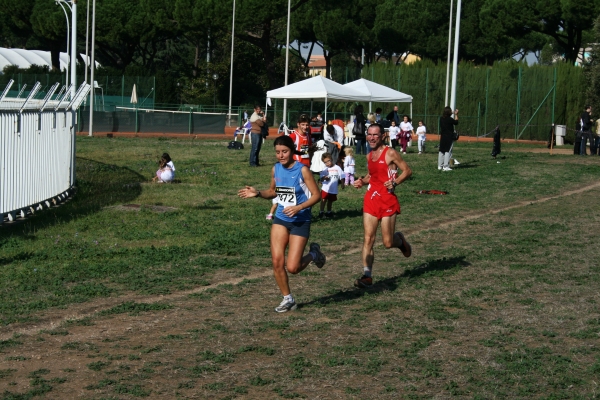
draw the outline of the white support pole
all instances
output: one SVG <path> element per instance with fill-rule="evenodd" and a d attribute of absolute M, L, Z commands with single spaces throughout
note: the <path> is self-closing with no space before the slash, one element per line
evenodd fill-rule
<path fill-rule="evenodd" d="M 233 0 L 233 6 L 232 29 L 232 34 L 231 32 L 232 37 L 231 41 L 230 72 L 230 84 L 229 97 L 228 120 L 228 126 L 232 127 L 231 126 L 232 99 L 232 92 L 233 70 L 234 43 L 235 19 L 235 8 L 236 4 L 235 0 Z M 240 122 L 237 126 L 243 126 Z"/>
<path fill-rule="evenodd" d="M 445 97 L 444 106 L 448 105 L 449 86 L 450 82 L 450 72 L 451 54 L 452 38 L 453 4 L 453 0 L 451 0 L 450 11 L 449 25 L 448 44 L 447 60 L 446 79 L 446 84 Z"/>
<path fill-rule="evenodd" d="M 89 58 L 88 54 L 89 48 L 89 23 L 90 5 L 90 1 L 88 0 L 87 3 L 87 7 L 86 28 L 86 34 L 85 39 L 86 37 L 85 58 L 85 68 L 84 79 L 86 83 L 90 83 L 88 81 Z"/>
<path fill-rule="evenodd" d="M 69 51 L 69 47 L 71 42 L 70 37 L 70 31 L 69 20 L 68 15 L 62 3 L 62 1 L 58 0 L 56 0 L 56 4 L 60 5 L 65 15 L 67 27 L 67 41 L 66 52 L 68 56 Z M 69 63 L 67 63 L 66 70 L 66 71 L 65 83 L 67 87 L 69 84 Z M 60 68 L 60 56 L 59 58 L 59 70 Z M 65 2 L 66 3 L 68 7 L 70 5 L 69 4 Z"/>
<path fill-rule="evenodd" d="M 95 92 L 94 83 L 95 61 L 95 26 L 96 4 L 96 0 L 93 0 L 92 13 L 92 24 L 91 31 L 92 29 L 91 50 L 91 65 L 90 82 L 91 86 L 90 105 L 89 128 L 88 136 L 93 136 L 93 122 L 94 102 Z"/>
<path fill-rule="evenodd" d="M 289 47 L 290 25 L 291 2 L 292 0 L 288 0 L 288 4 L 287 25 L 286 48 L 285 74 L 285 82 L 284 86 L 287 86 L 288 82 L 288 76 L 289 54 Z M 284 122 L 286 121 L 287 105 L 287 99 L 284 99 L 283 108 L 283 112 L 282 121 Z"/>
<path fill-rule="evenodd" d="M 71 82 L 72 87 L 71 94 L 71 99 L 75 98 L 76 88 L 77 90 L 76 66 L 77 60 L 76 56 L 77 52 L 77 45 L 76 47 L 77 39 L 77 0 L 72 0 L 71 8 L 72 18 L 72 26 L 71 33 L 72 31 L 71 42 Z"/>
<path fill-rule="evenodd" d="M 457 80 L 458 58 L 459 37 L 460 31 L 460 26 L 461 4 L 461 0 L 458 0 L 457 4 L 456 21 L 454 44 L 453 66 L 452 79 L 452 84 L 450 105 L 451 109 L 455 111 L 456 103 L 456 88 Z"/>

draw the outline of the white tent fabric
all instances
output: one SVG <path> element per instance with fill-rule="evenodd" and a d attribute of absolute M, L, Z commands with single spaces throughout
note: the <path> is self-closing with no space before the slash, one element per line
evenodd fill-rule
<path fill-rule="evenodd" d="M 347 101 L 369 101 L 369 98 L 363 94 L 353 89 L 337 83 L 321 76 L 317 76 L 276 89 L 267 92 L 267 97 L 273 99 L 273 98 L 282 99 L 300 99 L 334 101 L 342 102 Z"/>
<path fill-rule="evenodd" d="M 368 97 L 368 101 L 373 102 L 407 102 L 412 103 L 413 99 L 410 95 L 400 92 L 383 85 L 364 79 L 359 79 L 342 86 L 349 88 L 361 93 L 364 96 Z"/>
<path fill-rule="evenodd" d="M 9 65 L 14 65 L 24 69 L 28 68 L 32 65 L 47 66 L 51 68 L 51 56 L 49 51 L 16 49 L 2 48 L 0 46 L 0 73 L 1 75 L 3 68 Z M 61 52 L 59 55 L 60 70 L 65 70 L 70 63 L 70 59 L 67 53 Z M 85 54 L 81 54 L 81 58 L 85 61 Z M 101 65 L 97 62 L 96 62 L 96 67 Z"/>

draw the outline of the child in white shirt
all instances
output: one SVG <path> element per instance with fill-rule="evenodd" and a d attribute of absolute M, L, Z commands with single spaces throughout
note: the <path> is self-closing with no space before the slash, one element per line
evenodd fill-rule
<path fill-rule="evenodd" d="M 389 136 L 391 144 L 391 147 L 395 149 L 398 145 L 398 137 L 400 133 L 400 128 L 396 126 L 396 122 L 395 121 L 391 121 L 391 125 L 388 129 Z"/>
<path fill-rule="evenodd" d="M 426 128 L 423 124 L 423 120 L 419 120 L 418 125 L 418 127 L 416 133 L 418 136 L 418 154 L 422 154 L 425 150 L 426 132 Z"/>
<path fill-rule="evenodd" d="M 159 168 L 156 173 L 156 175 L 152 180 L 161 183 L 170 183 L 174 180 L 175 174 L 175 168 L 173 163 L 168 153 L 163 153 L 163 154 L 159 162 Z"/>
<path fill-rule="evenodd" d="M 345 147 L 344 150 L 345 155 L 344 159 L 344 163 L 345 185 L 353 185 L 354 181 L 355 167 L 354 150 L 350 147 Z"/>
<path fill-rule="evenodd" d="M 332 161 L 332 156 L 328 153 L 324 153 L 322 156 L 322 160 L 326 167 L 320 174 L 320 178 L 322 185 L 320 209 L 319 217 L 321 218 L 325 216 L 329 218 L 333 216 L 331 209 L 332 209 L 332 203 L 337 200 L 338 186 L 338 180 L 345 178 L 344 172 L 338 165 L 334 165 Z M 325 215 L 324 212 L 325 204 L 327 204 L 327 212 Z"/>

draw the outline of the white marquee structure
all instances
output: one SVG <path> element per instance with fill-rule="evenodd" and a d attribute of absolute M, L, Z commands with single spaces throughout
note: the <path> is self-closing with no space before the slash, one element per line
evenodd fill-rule
<path fill-rule="evenodd" d="M 70 88 L 63 87 L 57 94 L 58 84 L 53 85 L 43 98 L 36 98 L 41 86 L 38 81 L 25 98 L 11 98 L 7 96 L 13 83 L 12 79 L 0 96 L 0 224 L 7 218 L 10 221 L 58 203 L 72 194 L 75 181 L 75 142 L 77 110 L 89 92 L 90 85 L 83 83 L 72 98 Z"/>

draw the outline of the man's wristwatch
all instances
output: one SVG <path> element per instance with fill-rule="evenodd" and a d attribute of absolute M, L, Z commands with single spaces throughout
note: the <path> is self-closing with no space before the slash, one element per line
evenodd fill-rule
<path fill-rule="evenodd" d="M 399 185 L 395 182 L 397 181 L 393 181 L 392 184 L 393 188 L 394 188 Z"/>

